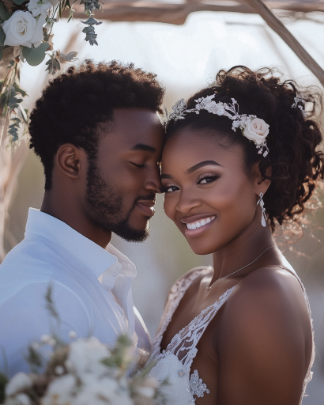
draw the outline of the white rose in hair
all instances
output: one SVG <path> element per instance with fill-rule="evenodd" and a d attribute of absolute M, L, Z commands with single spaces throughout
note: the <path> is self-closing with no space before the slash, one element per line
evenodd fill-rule
<path fill-rule="evenodd" d="M 2 27 L 5 33 L 6 37 L 3 45 L 14 46 L 19 46 L 17 45 L 25 46 L 31 48 L 33 44 L 36 48 L 40 45 L 43 38 L 43 26 L 45 23 L 45 16 L 40 15 L 36 18 L 33 17 L 30 12 L 18 10 L 14 12 L 10 18 L 4 22 Z"/>
<path fill-rule="evenodd" d="M 242 130 L 243 135 L 250 140 L 252 140 L 255 144 L 260 145 L 265 141 L 267 136 L 269 133 L 269 126 L 264 120 L 257 118 L 255 118 L 247 117 Z"/>
<path fill-rule="evenodd" d="M 48 9 L 49 11 L 52 7 L 52 5 L 50 1 L 46 0 L 30 0 L 28 4 L 27 5 L 28 10 L 31 12 L 34 17 L 36 17 L 41 14 L 46 15 L 47 15 Z"/>

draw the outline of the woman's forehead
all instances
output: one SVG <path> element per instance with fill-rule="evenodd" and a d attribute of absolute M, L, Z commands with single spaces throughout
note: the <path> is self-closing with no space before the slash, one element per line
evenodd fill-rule
<path fill-rule="evenodd" d="M 231 145 L 223 135 L 218 135 L 215 131 L 214 133 L 210 130 L 205 130 L 185 129 L 185 128 L 176 132 L 167 140 L 163 151 L 162 160 L 162 164 L 167 165 L 177 163 L 182 165 L 186 164 L 191 166 L 201 161 L 210 160 L 216 161 L 222 166 L 226 167 L 234 161 L 239 164 L 243 164 L 243 149 L 241 145 Z"/>

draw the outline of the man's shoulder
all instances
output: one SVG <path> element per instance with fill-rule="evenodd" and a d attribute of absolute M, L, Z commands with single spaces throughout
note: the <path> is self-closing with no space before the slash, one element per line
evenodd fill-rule
<path fill-rule="evenodd" d="M 55 283 L 57 289 L 61 289 L 75 283 L 73 279 L 66 270 L 69 265 L 63 257 L 51 247 L 41 241 L 25 239 L 9 252 L 0 266 L 0 305 L 4 302 L 25 289 L 34 289 L 35 295 L 43 286 Z"/>

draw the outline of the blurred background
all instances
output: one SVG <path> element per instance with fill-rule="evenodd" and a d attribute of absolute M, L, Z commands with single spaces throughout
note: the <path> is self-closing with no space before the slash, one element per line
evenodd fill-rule
<path fill-rule="evenodd" d="M 221 12 L 197 12 L 189 15 L 184 25 L 176 26 L 162 23 L 138 22 L 105 22 L 96 28 L 99 46 L 90 47 L 84 40 L 84 35 L 80 32 L 84 26 L 76 19 L 68 23 L 64 20 L 56 24 L 54 30 L 55 49 L 65 52 L 78 50 L 78 64 L 88 58 L 97 62 L 115 59 L 124 62 L 132 62 L 137 66 L 156 73 L 159 79 L 166 88 L 165 106 L 169 109 L 180 98 L 186 98 L 197 90 L 213 81 L 218 70 L 242 64 L 254 69 L 266 66 L 279 67 L 286 78 L 295 78 L 303 85 L 320 84 L 317 80 L 280 37 L 271 30 L 259 15 Z M 168 290 L 177 278 L 192 267 L 211 263 L 211 257 L 200 257 L 193 254 L 183 237 L 163 212 L 163 196 L 158 196 L 156 213 L 150 224 L 150 237 L 145 243 L 128 243 L 114 236 L 112 243 L 132 260 L 137 265 L 138 275 L 134 284 L 134 301 L 153 336 L 161 315 Z M 324 405 L 324 250 L 323 246 L 324 236 L 324 209 L 319 209 L 306 226 L 303 238 L 291 247 L 285 242 L 281 245 L 284 253 L 304 282 L 308 292 L 314 320 L 316 348 L 316 360 L 313 379 L 308 388 L 304 405 Z M 18 185 L 8 213 L 5 232 L 5 248 L 7 252 L 23 239 L 28 207 L 40 208 L 43 194 L 44 180 L 42 165 L 31 151 L 18 178 Z M 298 15 L 282 15 L 282 21 L 320 66 L 324 66 L 324 14 L 310 13 L 299 20 Z M 29 93 L 28 108 L 32 108 L 48 79 L 44 63 L 34 68 L 24 63 L 21 75 L 21 86 Z"/>

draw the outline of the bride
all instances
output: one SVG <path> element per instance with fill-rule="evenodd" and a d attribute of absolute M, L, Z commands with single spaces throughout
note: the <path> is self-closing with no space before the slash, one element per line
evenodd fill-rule
<path fill-rule="evenodd" d="M 309 380 L 314 356 L 314 347 L 309 305 L 304 287 L 295 272 L 277 248 L 272 233 L 276 227 L 302 213 L 306 202 L 312 194 L 318 178 L 323 178 L 323 154 L 316 149 L 322 140 L 319 126 L 313 118 L 317 97 L 308 92 L 298 93 L 296 84 L 292 81 L 283 82 L 272 69 L 253 71 L 239 65 L 227 71 L 220 71 L 213 85 L 198 92 L 185 103 L 182 99 L 175 105 L 166 127 L 166 145 L 163 153 L 161 177 L 165 195 L 165 213 L 173 221 L 187 240 L 192 250 L 199 255 L 213 254 L 213 267 L 201 267 L 191 270 L 176 282 L 170 291 L 163 316 L 156 335 L 152 357 L 157 363 L 150 373 L 161 381 L 168 380 L 165 390 L 167 404 L 188 405 L 194 402 L 198 405 L 296 405 L 300 404 Z M 305 102 L 313 110 L 305 112 Z"/>

